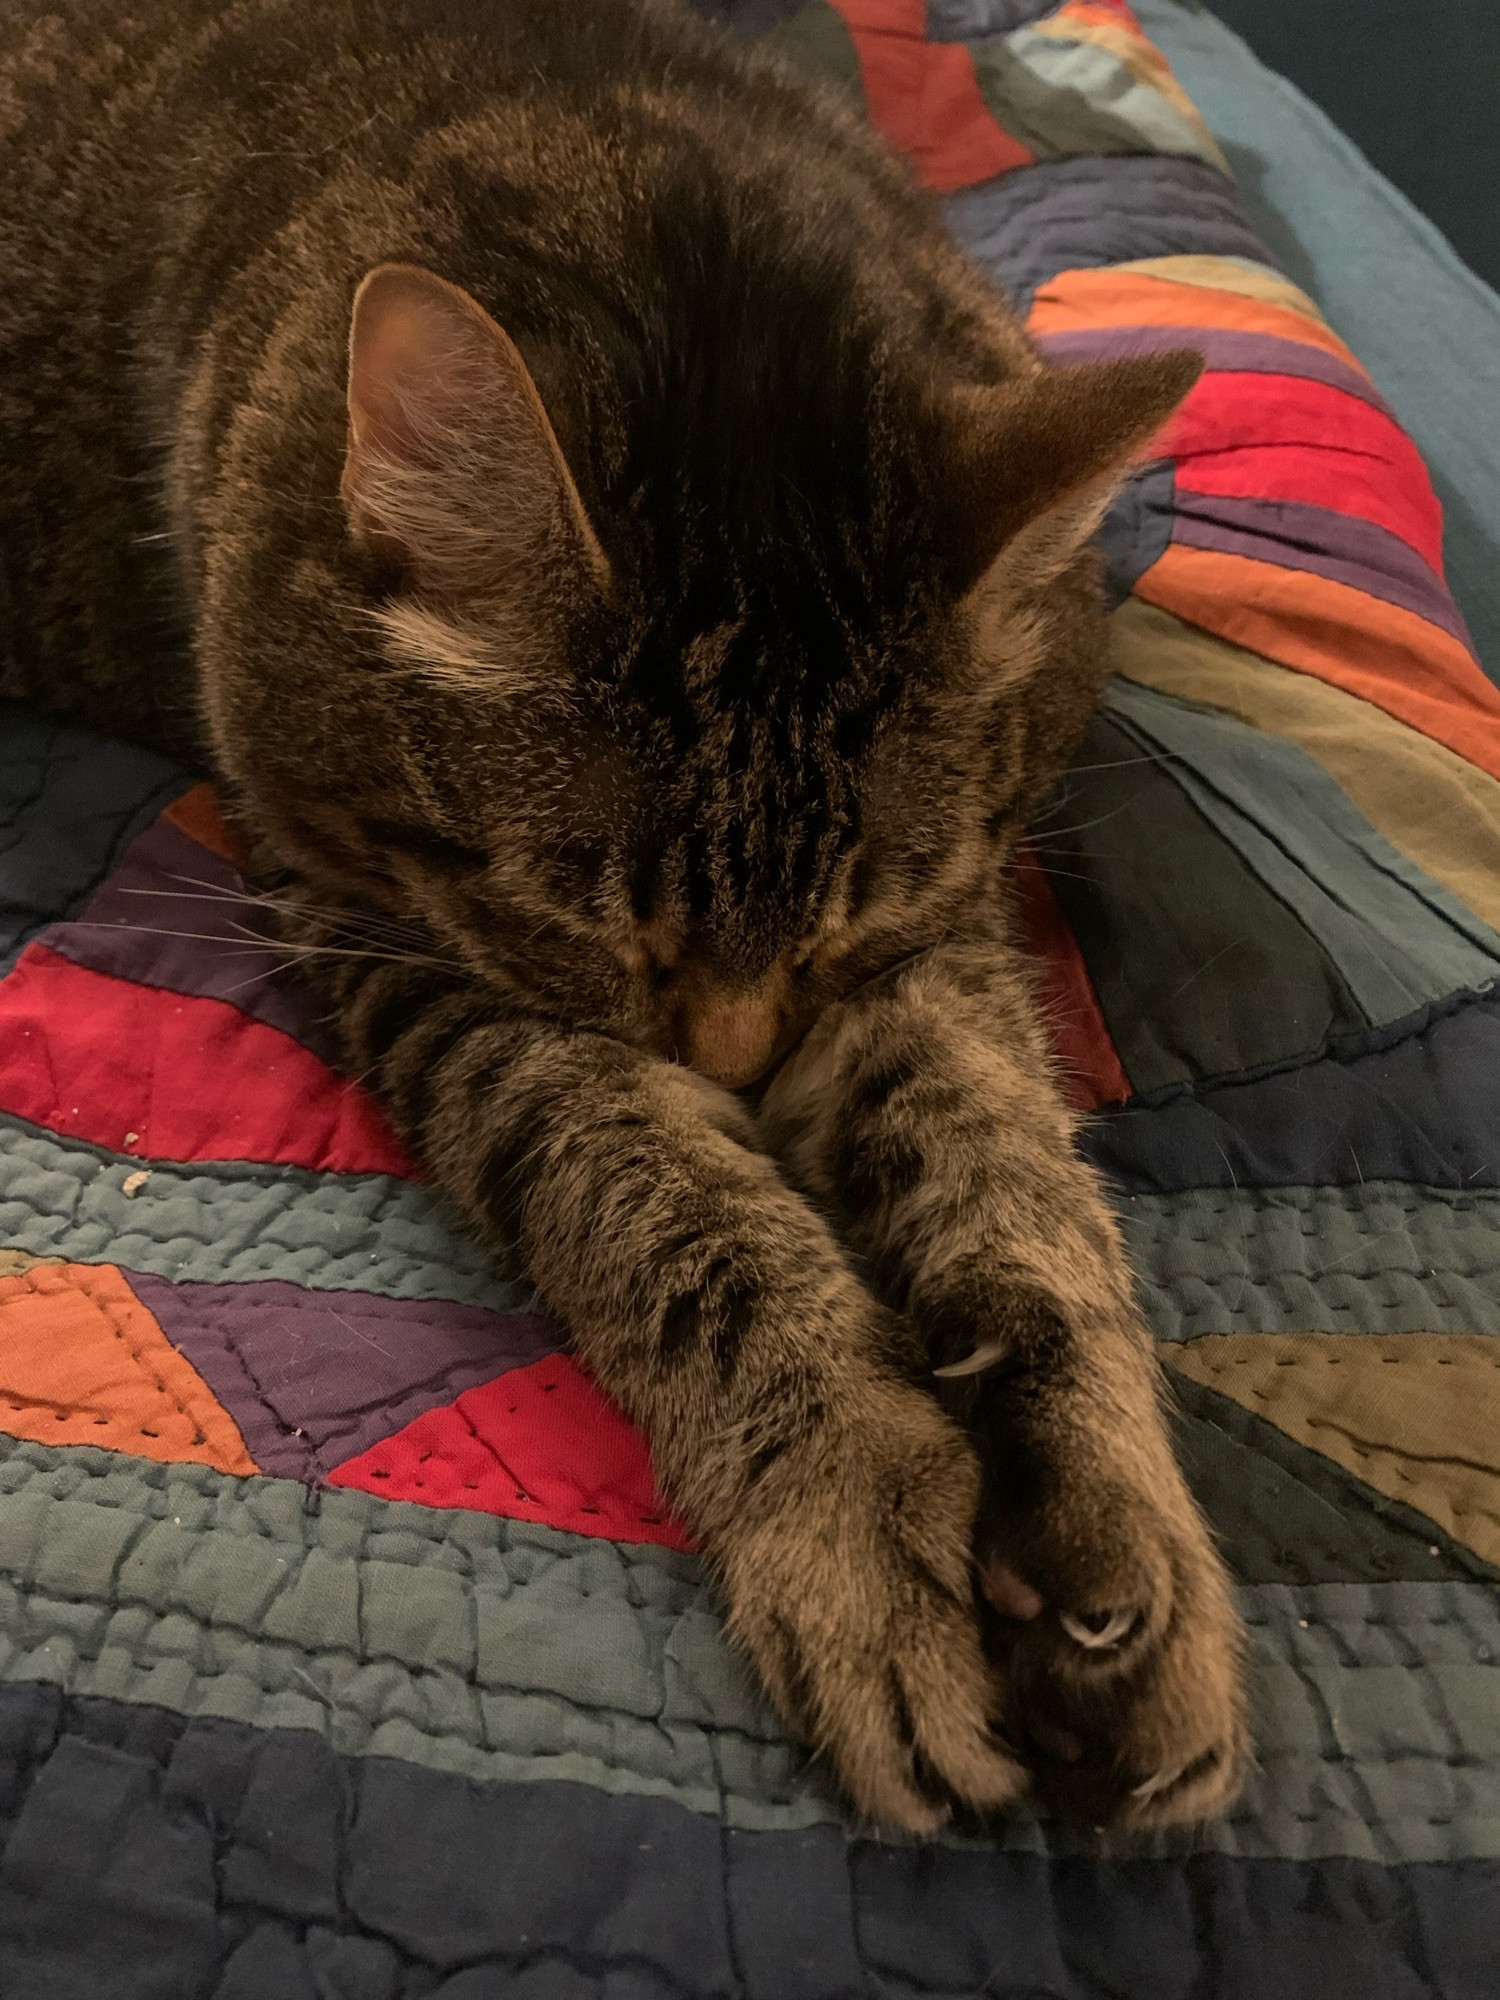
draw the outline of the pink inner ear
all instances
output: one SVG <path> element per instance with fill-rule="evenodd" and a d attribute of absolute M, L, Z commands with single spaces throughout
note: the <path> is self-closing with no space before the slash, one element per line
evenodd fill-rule
<path fill-rule="evenodd" d="M 595 586 L 608 589 L 609 569 L 524 358 L 504 330 L 468 293 L 420 267 L 394 264 L 372 270 L 356 293 L 351 326 L 348 387 L 349 437 L 341 491 L 356 538 L 398 550 L 427 581 L 453 588 L 499 556 L 532 581 L 540 581 L 539 561 L 580 554 Z"/>
<path fill-rule="evenodd" d="M 375 449 L 399 459 L 422 452 L 424 436 L 454 429 L 462 420 L 463 408 L 482 394 L 485 364 L 493 370 L 500 361 L 498 328 L 492 328 L 467 297 L 432 274 L 405 267 L 382 267 L 367 278 L 356 299 L 351 332 L 348 396 L 353 450 Z"/>

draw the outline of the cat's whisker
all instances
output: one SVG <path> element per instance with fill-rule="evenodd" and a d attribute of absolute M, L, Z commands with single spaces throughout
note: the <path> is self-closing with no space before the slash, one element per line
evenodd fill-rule
<path fill-rule="evenodd" d="M 348 911 L 296 903 L 282 903 L 269 896 L 229 890 L 217 885 L 203 885 L 202 894 L 184 895 L 178 890 L 147 888 L 122 888 L 117 893 L 134 896 L 233 903 L 252 906 L 289 919 L 322 921 L 357 934 L 399 945 L 405 941 L 413 926 L 407 920 L 352 913 Z"/>
<path fill-rule="evenodd" d="M 131 926 L 86 922 L 82 926 L 111 932 L 217 944 L 227 951 L 243 952 L 267 950 L 288 955 L 288 965 L 298 957 L 331 956 L 381 960 L 392 963 L 428 966 L 459 975 L 465 970 L 457 961 L 424 954 L 266 938 L 246 932 L 244 942 L 238 942 L 222 933 L 197 933 L 152 926 Z"/>
<path fill-rule="evenodd" d="M 1064 777 L 1087 775 L 1099 772 L 1128 768 L 1144 764 L 1168 763 L 1178 761 L 1177 754 L 1172 752 L 1142 753 L 1138 756 L 1087 764 L 1070 763 Z"/>
<path fill-rule="evenodd" d="M 1097 828 L 1111 821 L 1136 803 L 1136 799 L 1129 799 L 1109 811 L 1094 818 L 1063 827 L 1045 826 L 1045 836 L 1049 841 L 1064 838 Z"/>

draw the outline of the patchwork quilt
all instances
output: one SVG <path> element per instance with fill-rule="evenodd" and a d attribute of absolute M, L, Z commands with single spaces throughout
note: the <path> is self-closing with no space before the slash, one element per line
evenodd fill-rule
<path fill-rule="evenodd" d="M 569 1356 L 564 1332 L 479 1255 L 362 1091 L 331 1068 L 324 1025 L 273 942 L 207 788 L 161 761 L 10 708 L 0 731 L 0 1993 L 8 2000 L 917 2000 L 1056 1995 L 1058 2000 L 1494 2000 L 1500 1979 L 1500 710 L 1443 580 L 1440 513 L 1419 457 L 1355 357 L 1249 228 L 1217 144 L 1122 0 L 722 0 L 712 10 L 844 93 L 910 161 L 1057 363 L 1191 344 L 1209 369 L 1106 525 L 1118 674 L 1062 791 L 1037 823 L 1017 878 L 1090 1152 L 1108 1177 L 1177 1400 L 1180 1449 L 1234 1567 L 1253 1637 L 1258 1760 L 1242 1803 L 1220 1824 L 1146 1842 L 1079 1837 L 1018 1811 L 986 1836 L 884 1842 L 845 1822 L 821 1770 L 785 1737 L 723 1633 L 713 1592 L 655 1486 L 643 1442 Z"/>

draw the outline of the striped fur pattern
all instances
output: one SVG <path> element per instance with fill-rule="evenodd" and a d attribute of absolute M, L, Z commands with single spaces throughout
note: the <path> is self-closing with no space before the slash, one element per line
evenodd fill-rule
<path fill-rule="evenodd" d="M 431 1173 L 568 1322 L 585 1363 L 649 1437 L 662 1479 L 721 1575 L 732 1624 L 781 1709 L 829 1756 L 857 1810 L 909 1830 L 1005 1804 L 1035 1773 L 1074 1812 L 1147 1824 L 1212 1812 L 1235 1791 L 1245 1754 L 1237 1630 L 1218 1563 L 1175 1469 L 1121 1252 L 1049 1071 L 1022 964 L 998 927 L 1006 854 L 1075 743 L 1105 676 L 1104 622 L 1088 535 L 1130 458 L 1190 387 L 1197 361 L 1167 354 L 1050 372 L 876 141 L 780 71 L 656 0 L 191 0 L 67 0 L 1 30 L 8 121 L 0 131 L 0 514 L 6 689 L 204 756 L 222 782 L 358 1073 L 378 1090 Z"/>

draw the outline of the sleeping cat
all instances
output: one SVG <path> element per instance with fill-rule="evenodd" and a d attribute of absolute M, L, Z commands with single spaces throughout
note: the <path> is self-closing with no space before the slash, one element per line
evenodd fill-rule
<path fill-rule="evenodd" d="M 1076 741 L 1108 670 L 1093 530 L 1115 485 L 1198 373 L 1185 354 L 1045 371 L 997 292 L 953 250 L 906 174 L 852 118 L 667 0 L 17 0 L 12 0 L 0 33 L 0 642 L 4 687 L 211 769 L 360 1074 L 486 1242 L 530 1275 L 603 1388 L 645 1429 L 660 1477 L 718 1574 L 732 1627 L 787 1721 L 824 1753 L 858 1813 L 911 1831 L 1004 1806 L 1028 1784 L 1089 1823 L 1163 1824 L 1221 1810 L 1247 1761 L 1240 1629 L 1219 1560 L 1172 1457 L 1150 1344 L 1102 1190 L 1080 1158 L 1007 908 L 1006 860 Z"/>

